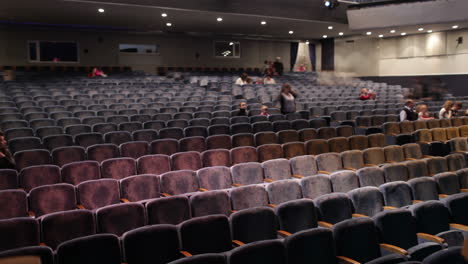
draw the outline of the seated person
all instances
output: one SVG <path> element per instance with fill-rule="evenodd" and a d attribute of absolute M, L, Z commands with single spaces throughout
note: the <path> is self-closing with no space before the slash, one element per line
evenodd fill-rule
<path fill-rule="evenodd" d="M 463 113 L 464 112 L 460 111 L 461 110 L 463 106 L 461 102 L 455 102 L 454 105 L 451 110 L 452 110 L 452 117 L 463 116 Z"/>
<path fill-rule="evenodd" d="M 236 115 L 237 116 L 248 116 L 247 105 L 247 103 L 245 102 L 241 102 L 239 105 L 239 109 Z"/>
<path fill-rule="evenodd" d="M 263 116 L 270 116 L 270 114 L 268 112 L 268 106 L 264 105 L 262 105 L 261 108 L 261 113 L 258 115 Z"/>
<path fill-rule="evenodd" d="M 367 100 L 371 99 L 375 100 L 376 98 L 376 94 L 372 93 L 372 92 L 365 88 L 362 88 L 361 91 L 360 98 L 358 99 L 363 100 Z"/>
<path fill-rule="evenodd" d="M 257 77 L 257 81 L 256 79 L 255 84 L 259 85 L 263 84 L 263 79 L 259 77 L 258 79 Z"/>
<path fill-rule="evenodd" d="M 414 101 L 410 99 L 406 101 L 403 109 L 400 113 L 400 122 L 408 120 L 409 121 L 414 121 L 418 119 L 418 115 L 414 110 Z"/>
<path fill-rule="evenodd" d="M 89 75 L 89 77 L 93 78 L 94 77 L 107 77 L 107 75 L 101 70 L 95 67 L 95 68 L 92 69 L 92 71 Z"/>
<path fill-rule="evenodd" d="M 276 84 L 276 81 L 270 76 L 272 75 L 267 75 L 264 80 L 264 84 Z"/>
<path fill-rule="evenodd" d="M 416 111 L 418 114 L 418 120 L 422 120 L 433 119 L 435 118 L 431 117 L 429 111 L 428 113 L 428 109 L 427 105 L 423 104 L 416 106 Z"/>
<path fill-rule="evenodd" d="M 247 73 L 242 73 L 238 79 L 236 80 L 235 84 L 238 85 L 242 86 L 247 84 L 247 81 L 248 77 Z"/>
<path fill-rule="evenodd" d="M 304 64 L 300 64 L 298 68 L 298 72 L 306 72 L 306 70 L 307 70 L 305 65 Z"/>
<path fill-rule="evenodd" d="M 448 119 L 452 118 L 452 114 L 453 114 L 452 110 L 454 106 L 454 104 L 452 101 L 448 100 L 444 103 L 444 104 L 440 111 L 439 112 L 439 119 Z"/>
<path fill-rule="evenodd" d="M 11 153 L 8 148 L 7 143 L 4 136 L 3 132 L 0 132 L 0 169 L 15 169 L 15 162 Z"/>

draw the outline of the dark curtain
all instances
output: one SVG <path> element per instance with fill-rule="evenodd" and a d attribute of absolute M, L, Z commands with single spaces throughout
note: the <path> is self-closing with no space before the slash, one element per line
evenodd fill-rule
<path fill-rule="evenodd" d="M 322 70 L 325 71 L 334 71 L 334 40 L 335 39 L 332 38 L 328 39 L 323 39 L 321 40 L 322 48 Z"/>
<path fill-rule="evenodd" d="M 316 45 L 314 44 L 309 44 L 309 55 L 312 67 L 311 71 L 316 71 Z"/>
<path fill-rule="evenodd" d="M 293 70 L 297 57 L 298 50 L 299 44 L 298 42 L 291 42 L 291 46 L 290 53 L 291 51 L 290 58 L 291 58 L 290 65 L 290 71 L 294 71 Z"/>

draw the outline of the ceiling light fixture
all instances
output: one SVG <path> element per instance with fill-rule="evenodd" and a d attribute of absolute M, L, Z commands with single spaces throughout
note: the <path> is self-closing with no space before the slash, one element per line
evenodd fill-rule
<path fill-rule="evenodd" d="M 167 17 L 168 16 L 167 13 L 162 13 L 161 16 L 163 17 Z"/>
<path fill-rule="evenodd" d="M 453 27 L 452 25 L 452 29 L 456 29 L 460 27 L 458 25 L 454 25 Z"/>
<path fill-rule="evenodd" d="M 329 9 L 333 9 L 339 5 L 339 2 L 336 0 L 324 0 L 323 2 L 324 6 L 328 8 Z"/>
<path fill-rule="evenodd" d="M 292 30 L 287 33 L 292 34 L 295 32 L 293 31 Z"/>
<path fill-rule="evenodd" d="M 218 23 L 219 22 L 223 21 L 223 18 L 219 17 L 217 19 Z"/>
<path fill-rule="evenodd" d="M 102 8 L 99 8 L 98 11 L 99 13 L 103 13 L 106 11 Z"/>
<path fill-rule="evenodd" d="M 261 21 L 261 25 L 266 25 L 268 23 L 265 21 Z"/>
<path fill-rule="evenodd" d="M 423 31 L 425 29 L 423 28 L 419 28 L 418 31 Z"/>
<path fill-rule="evenodd" d="M 381 34 L 380 36 L 379 34 L 379 38 L 383 38 L 385 36 Z"/>
<path fill-rule="evenodd" d="M 432 33 L 434 31 L 432 30 L 428 30 L 427 33 Z"/>
<path fill-rule="evenodd" d="M 327 38 L 328 36 L 327 35 L 323 35 L 323 38 Z"/>
<path fill-rule="evenodd" d="M 367 32 L 366 35 L 370 36 L 371 34 L 372 36 L 372 32 Z"/>
<path fill-rule="evenodd" d="M 171 27 L 172 25 L 172 23 L 166 23 L 166 26 Z"/>
<path fill-rule="evenodd" d="M 392 34 L 396 32 L 396 30 L 391 30 L 390 33 L 392 33 Z"/>
<path fill-rule="evenodd" d="M 404 33 L 401 33 L 402 36 L 404 36 L 408 33 L 402 32 Z"/>
<path fill-rule="evenodd" d="M 231 46 L 235 44 L 232 42 L 229 43 L 230 47 Z"/>
<path fill-rule="evenodd" d="M 307 45 L 311 44 L 310 43 L 308 40 L 304 43 Z"/>
<path fill-rule="evenodd" d="M 333 26 L 328 26 L 328 29 L 331 30 L 333 29 Z"/>
<path fill-rule="evenodd" d="M 339 32 L 339 36 L 343 36 L 345 34 L 343 32 Z"/>

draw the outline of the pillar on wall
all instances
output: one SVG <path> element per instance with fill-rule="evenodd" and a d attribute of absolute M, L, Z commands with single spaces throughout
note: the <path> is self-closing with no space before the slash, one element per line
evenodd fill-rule
<path fill-rule="evenodd" d="M 322 48 L 321 57 L 321 67 L 322 71 L 334 71 L 334 40 L 335 39 L 332 38 L 328 39 L 324 39 L 320 40 Z"/>

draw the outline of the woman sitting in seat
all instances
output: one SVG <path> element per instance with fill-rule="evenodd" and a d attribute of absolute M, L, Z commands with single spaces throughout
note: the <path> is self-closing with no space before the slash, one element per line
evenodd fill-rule
<path fill-rule="evenodd" d="M 428 111 L 428 109 L 427 105 L 423 104 L 416 106 L 416 111 L 418 114 L 418 120 L 423 120 L 434 119 L 430 114 Z"/>

